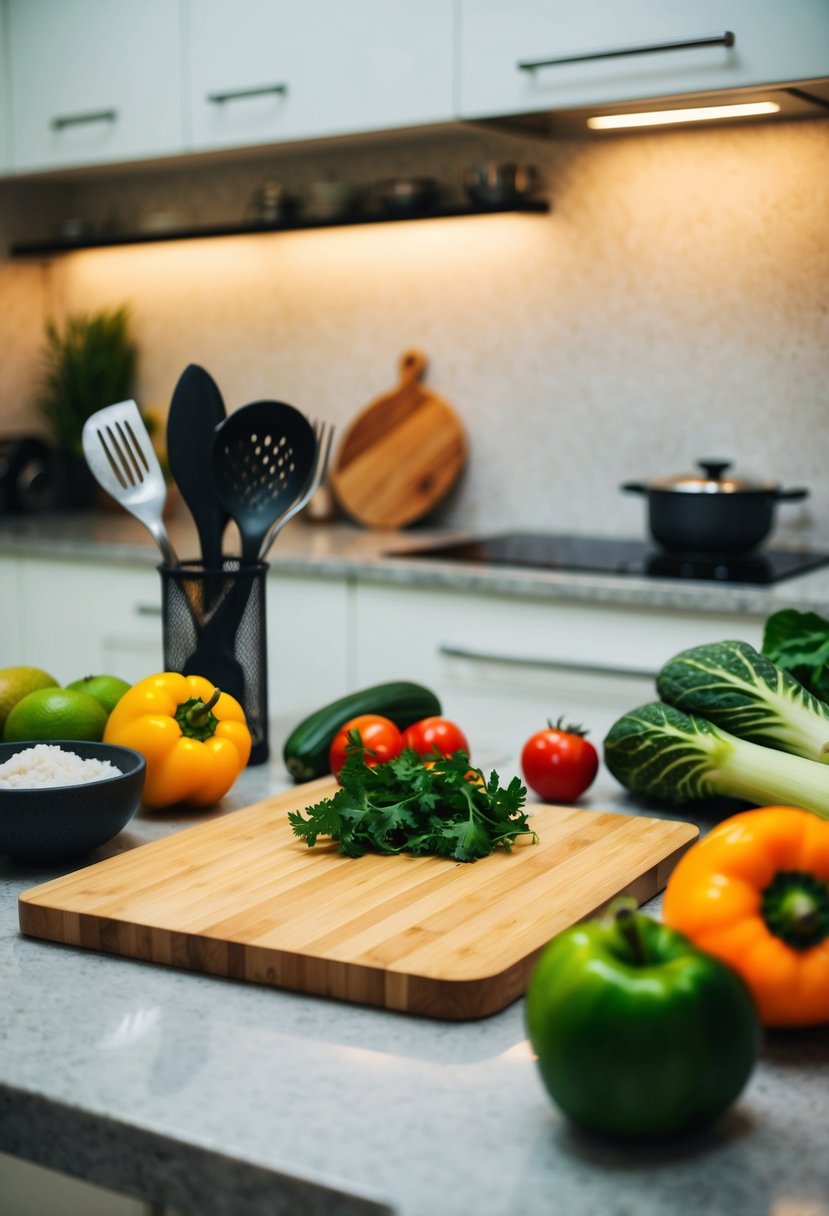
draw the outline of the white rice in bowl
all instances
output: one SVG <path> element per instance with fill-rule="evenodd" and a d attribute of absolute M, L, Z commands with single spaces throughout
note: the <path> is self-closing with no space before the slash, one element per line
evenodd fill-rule
<path fill-rule="evenodd" d="M 122 771 L 109 761 L 90 758 L 85 760 L 72 751 L 65 750 L 53 744 L 37 744 L 14 754 L 0 766 L 0 789 L 18 789 L 56 787 L 89 783 L 120 776 Z"/>

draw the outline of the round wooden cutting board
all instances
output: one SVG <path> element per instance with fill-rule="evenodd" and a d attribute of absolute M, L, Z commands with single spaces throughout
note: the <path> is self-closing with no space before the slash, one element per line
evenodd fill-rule
<path fill-rule="evenodd" d="M 329 482 L 341 510 L 360 523 L 375 528 L 398 528 L 413 523 L 434 509 L 455 483 L 465 463 L 467 448 L 465 431 L 453 408 L 438 395 L 424 388 L 421 382 L 428 362 L 422 352 L 411 349 L 400 360 L 400 381 L 395 389 L 372 402 L 361 411 L 346 432 L 329 475 Z"/>

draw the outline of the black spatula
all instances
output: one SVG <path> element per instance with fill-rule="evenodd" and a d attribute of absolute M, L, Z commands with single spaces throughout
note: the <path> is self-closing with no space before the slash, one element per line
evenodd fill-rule
<path fill-rule="evenodd" d="M 222 569 L 222 538 L 229 519 L 228 513 L 218 500 L 213 490 L 211 458 L 216 427 L 226 418 L 225 405 L 217 385 L 207 371 L 199 365 L 189 364 L 180 377 L 173 392 L 167 423 L 167 452 L 171 473 L 191 514 L 198 532 L 202 560 L 206 569 Z"/>

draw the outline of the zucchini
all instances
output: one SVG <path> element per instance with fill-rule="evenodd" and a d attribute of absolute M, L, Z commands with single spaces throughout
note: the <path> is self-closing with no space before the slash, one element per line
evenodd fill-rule
<path fill-rule="evenodd" d="M 334 737 L 347 721 L 361 714 L 378 714 L 390 719 L 402 730 L 423 718 L 441 714 L 441 704 L 434 693 L 422 685 L 405 681 L 395 681 L 381 684 L 351 693 L 317 710 L 299 723 L 288 736 L 283 749 L 284 761 L 295 782 L 303 782 L 329 773 L 329 750 Z"/>

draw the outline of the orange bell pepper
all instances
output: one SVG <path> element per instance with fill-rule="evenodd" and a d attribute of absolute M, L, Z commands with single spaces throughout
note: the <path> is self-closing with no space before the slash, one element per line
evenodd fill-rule
<path fill-rule="evenodd" d="M 182 803 L 193 806 L 209 806 L 224 796 L 247 764 L 251 749 L 251 737 L 241 705 L 230 695 L 222 693 L 203 677 L 164 672 L 144 678 L 123 695 L 110 715 L 104 731 L 104 742 L 130 747 L 143 754 L 146 760 L 146 776 L 143 803 L 151 809 Z"/>
<path fill-rule="evenodd" d="M 781 806 L 770 806 L 744 812 L 723 821 L 684 855 L 668 881 L 663 908 L 664 921 L 690 938 L 698 946 L 731 965 L 741 975 L 754 996 L 762 1022 L 769 1027 L 812 1026 L 829 1021 L 829 822 L 804 809 Z"/>

